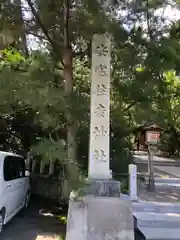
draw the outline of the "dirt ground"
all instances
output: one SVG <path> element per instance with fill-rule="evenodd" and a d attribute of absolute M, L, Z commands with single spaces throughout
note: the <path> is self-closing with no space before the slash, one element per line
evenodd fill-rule
<path fill-rule="evenodd" d="M 34 197 L 31 202 L 30 206 L 26 211 L 22 212 L 6 225 L 2 234 L 0 237 L 1 240 L 64 240 L 66 225 L 66 218 L 67 208 L 63 206 L 59 206 L 51 202 L 47 201 L 43 199 L 39 199 Z"/>

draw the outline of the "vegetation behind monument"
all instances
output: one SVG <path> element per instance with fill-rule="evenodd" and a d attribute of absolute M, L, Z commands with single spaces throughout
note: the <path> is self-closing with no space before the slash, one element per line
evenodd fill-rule
<path fill-rule="evenodd" d="M 48 1 L 46 5 L 43 0 L 35 0 L 36 6 L 29 0 L 27 5 L 22 5 L 20 0 L 12 2 L 4 0 L 1 7 L 2 8 L 1 45 L 2 53 L 0 65 L 0 99 L 1 106 L 0 110 L 1 149 L 17 151 L 24 155 L 32 149 L 34 155 L 40 154 L 45 162 L 49 160 L 54 161 L 58 158 L 63 170 L 64 178 L 68 180 L 68 185 L 75 187 L 78 180 L 79 170 L 86 172 L 88 164 L 89 132 L 90 80 L 91 52 L 91 40 L 93 33 L 108 31 L 113 37 L 112 55 L 111 92 L 111 166 L 114 173 L 126 173 L 128 164 L 131 160 L 130 150 L 133 146 L 133 128 L 147 121 L 155 121 L 167 130 L 167 134 L 163 136 L 163 150 L 173 154 L 179 153 L 180 141 L 179 128 L 180 120 L 179 115 L 180 111 L 179 102 L 179 22 L 169 23 L 160 15 L 156 15 L 156 10 L 166 7 L 164 1 L 138 1 L 128 5 L 117 1 L 107 6 L 106 1 L 101 4 L 96 1 Z M 73 68 L 73 77 L 69 79 L 70 89 L 64 88 L 64 58 L 68 56 Z M 38 41 L 37 51 L 29 50 L 36 40 Z M 67 132 L 72 134 L 67 138 Z"/>

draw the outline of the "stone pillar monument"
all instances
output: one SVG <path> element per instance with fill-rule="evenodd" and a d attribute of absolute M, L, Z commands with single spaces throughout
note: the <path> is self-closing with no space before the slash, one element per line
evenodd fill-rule
<path fill-rule="evenodd" d="M 92 54 L 91 95 L 91 108 L 90 131 L 89 161 L 89 168 L 88 175 L 91 186 L 88 192 L 96 196 L 105 196 L 118 197 L 120 194 L 120 182 L 111 180 L 112 176 L 110 170 L 110 145 L 109 143 L 110 139 L 109 135 L 110 123 L 110 51 L 111 39 L 108 35 L 104 34 L 105 35 L 94 35 L 92 42 Z"/>
<path fill-rule="evenodd" d="M 90 136 L 89 159 L 89 178 L 94 178 L 108 179 L 110 178 L 109 157 L 109 139 L 110 107 L 110 37 L 102 35 L 94 35 L 92 43 L 92 68 L 91 91 L 91 108 L 90 131 Z"/>
<path fill-rule="evenodd" d="M 109 167 L 110 160 L 109 153 L 109 126 L 110 122 L 109 111 L 110 101 L 109 97 L 110 89 L 110 38 L 105 34 L 101 35 L 94 35 L 92 43 L 92 71 L 91 94 L 91 111 L 90 134 L 89 161 L 89 172 L 88 176 L 89 180 L 89 186 L 86 190 L 83 198 L 70 199 L 69 206 L 66 240 L 134 240 L 134 231 L 132 209 L 131 203 L 120 199 L 120 182 L 112 180 Z"/>

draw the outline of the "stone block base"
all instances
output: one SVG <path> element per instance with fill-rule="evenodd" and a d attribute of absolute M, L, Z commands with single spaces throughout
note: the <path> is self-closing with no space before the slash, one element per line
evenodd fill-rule
<path fill-rule="evenodd" d="M 95 179 L 91 179 L 89 180 L 88 181 L 89 185 L 86 190 L 86 195 L 92 195 L 98 197 L 120 197 L 120 190 L 121 192 L 120 186 L 120 182 L 118 181 L 113 180 Z"/>
<path fill-rule="evenodd" d="M 71 199 L 69 206 L 68 220 L 66 236 L 66 240 L 134 240 L 134 230 L 133 221 L 132 206 L 130 201 L 124 201 L 119 198 L 99 197 L 90 196 L 86 196 L 80 201 L 75 200 Z"/>

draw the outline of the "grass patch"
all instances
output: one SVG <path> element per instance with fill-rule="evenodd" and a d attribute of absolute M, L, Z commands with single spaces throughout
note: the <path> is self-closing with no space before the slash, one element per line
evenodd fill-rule
<path fill-rule="evenodd" d="M 67 224 L 67 216 L 63 215 L 57 215 L 56 218 L 63 224 Z"/>

